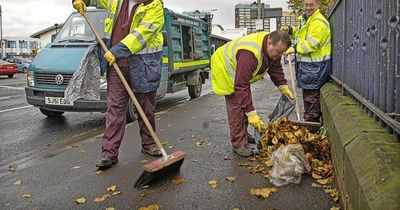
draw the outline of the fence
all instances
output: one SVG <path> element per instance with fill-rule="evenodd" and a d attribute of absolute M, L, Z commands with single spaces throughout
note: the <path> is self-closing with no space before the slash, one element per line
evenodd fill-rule
<path fill-rule="evenodd" d="M 344 93 L 349 95 L 356 99 L 363 108 L 382 125 L 399 137 L 400 131 L 400 67 L 398 63 L 400 59 L 400 43 L 399 39 L 400 27 L 400 0 L 338 0 L 331 11 L 329 18 L 332 32 L 332 48 L 333 70 L 331 75 L 333 80 L 342 87 Z"/>

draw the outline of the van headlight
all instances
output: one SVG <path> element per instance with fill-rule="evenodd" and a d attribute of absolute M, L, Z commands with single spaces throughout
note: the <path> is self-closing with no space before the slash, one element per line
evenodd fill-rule
<path fill-rule="evenodd" d="M 104 75 L 100 77 L 100 89 L 102 90 L 107 89 L 107 81 L 105 73 Z"/>
<path fill-rule="evenodd" d="M 30 86 L 34 86 L 34 80 L 33 71 L 28 70 L 27 77 L 27 84 L 28 88 Z"/>

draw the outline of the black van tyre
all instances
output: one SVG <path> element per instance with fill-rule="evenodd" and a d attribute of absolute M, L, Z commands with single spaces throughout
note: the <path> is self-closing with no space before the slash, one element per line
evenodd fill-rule
<path fill-rule="evenodd" d="M 126 123 L 130 123 L 136 120 L 137 118 L 137 116 L 134 110 L 135 110 L 135 107 L 131 99 L 130 98 L 128 106 L 128 110 L 126 119 Z"/>
<path fill-rule="evenodd" d="M 200 74 L 198 77 L 198 81 L 197 85 L 189 86 L 188 87 L 189 96 L 192 98 L 190 99 L 192 99 L 200 97 L 202 89 L 202 78 Z"/>
<path fill-rule="evenodd" d="M 28 72 L 28 68 L 26 67 L 24 67 L 22 73 L 27 73 Z"/>
<path fill-rule="evenodd" d="M 6 75 L 9 77 L 7 78 L 13 78 L 14 76 L 14 74 L 10 75 Z"/>
<path fill-rule="evenodd" d="M 39 108 L 42 114 L 46 115 L 47 117 L 56 118 L 60 117 L 62 116 L 64 112 L 60 111 L 53 111 L 42 108 Z"/>

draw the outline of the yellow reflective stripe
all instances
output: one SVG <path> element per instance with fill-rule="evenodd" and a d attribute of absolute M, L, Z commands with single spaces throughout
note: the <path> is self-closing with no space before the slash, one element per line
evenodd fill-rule
<path fill-rule="evenodd" d="M 200 65 L 209 64 L 210 62 L 209 58 L 204 60 L 193 61 L 187 62 L 177 62 L 173 64 L 174 69 L 176 68 L 180 68 L 193 66 Z M 164 58 L 163 61 L 164 63 Z"/>
<path fill-rule="evenodd" d="M 162 63 L 165 64 L 169 63 L 169 58 L 167 57 L 163 57 L 162 59 Z"/>

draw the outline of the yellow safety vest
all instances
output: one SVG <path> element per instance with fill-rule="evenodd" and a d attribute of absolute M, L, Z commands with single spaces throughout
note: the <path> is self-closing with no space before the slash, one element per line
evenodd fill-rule
<path fill-rule="evenodd" d="M 130 33 L 121 42 L 129 49 L 132 54 L 144 54 L 162 51 L 163 41 L 162 29 L 164 22 L 163 4 L 161 0 L 154 0 L 148 4 L 141 3 L 137 8 L 130 26 Z M 110 38 L 117 18 L 122 5 L 122 0 L 90 0 L 90 5 L 99 8 L 107 9 L 107 13 L 105 21 L 105 26 L 104 30 L 106 34 L 106 38 Z"/>
<path fill-rule="evenodd" d="M 331 58 L 331 32 L 329 23 L 323 15 L 318 10 L 313 14 L 305 21 L 302 16 L 299 17 L 300 23 L 298 27 L 294 29 L 294 35 L 296 39 L 295 43 L 297 43 L 296 51 L 298 55 L 297 61 L 304 62 L 320 62 Z"/>
<path fill-rule="evenodd" d="M 264 37 L 269 34 L 266 32 L 260 32 L 252 34 L 239 38 L 235 39 L 218 48 L 211 58 L 211 80 L 213 92 L 218 95 L 229 95 L 234 93 L 234 84 L 237 61 L 236 59 L 236 55 L 239 50 L 247 50 L 253 53 L 256 58 L 258 62 L 258 66 L 254 72 L 250 83 L 252 83 L 263 78 L 263 77 L 267 71 L 260 75 L 256 75 L 260 69 L 263 62 L 263 53 L 262 48 Z"/>

